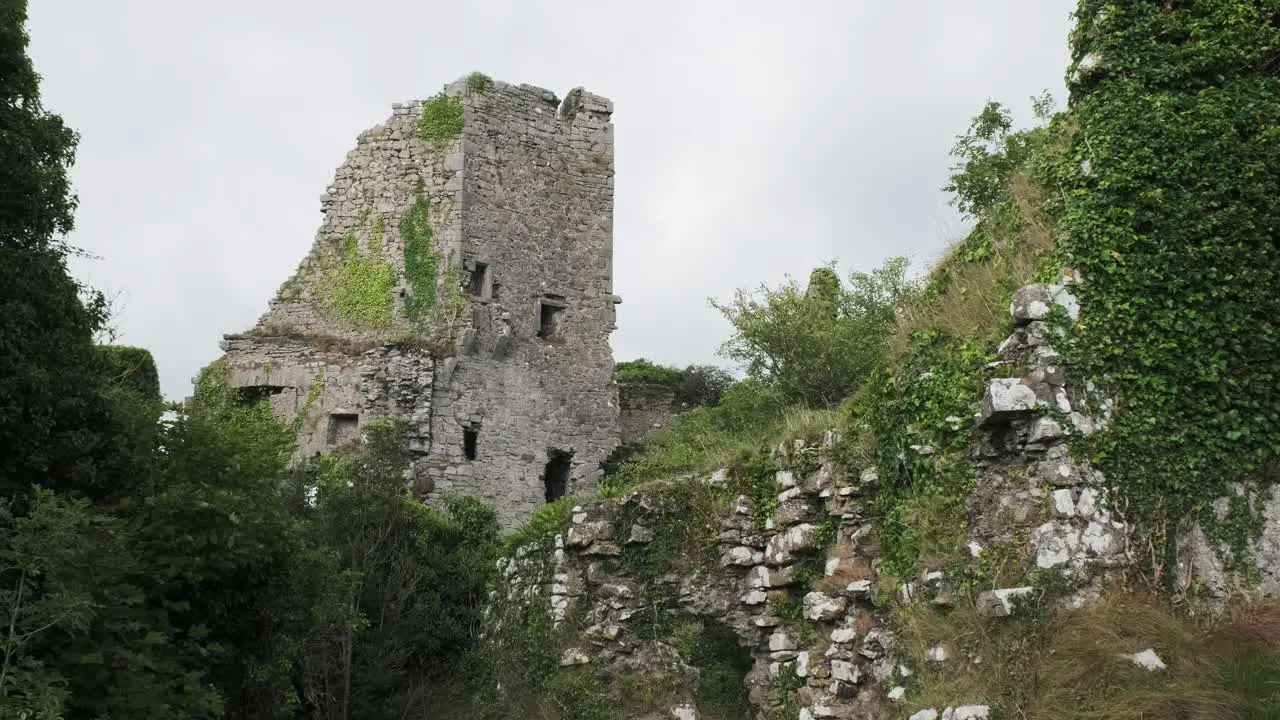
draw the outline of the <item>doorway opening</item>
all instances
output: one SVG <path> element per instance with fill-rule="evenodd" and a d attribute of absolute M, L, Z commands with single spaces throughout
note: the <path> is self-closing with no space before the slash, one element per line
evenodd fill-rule
<path fill-rule="evenodd" d="M 564 496 L 567 491 L 573 453 L 552 449 L 548 453 L 548 459 L 543 476 L 546 503 L 550 503 Z"/>

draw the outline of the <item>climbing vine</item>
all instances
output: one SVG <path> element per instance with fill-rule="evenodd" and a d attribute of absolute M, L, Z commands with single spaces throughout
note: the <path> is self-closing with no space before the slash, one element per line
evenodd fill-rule
<path fill-rule="evenodd" d="M 1166 542 L 1182 520 L 1200 515 L 1236 481 L 1274 481 L 1280 470 L 1280 342 L 1274 319 L 1279 316 L 1280 228 L 1280 82 L 1280 7 L 1272 0 L 1202 0 L 1192 3 L 1125 3 L 1084 0 L 1073 35 L 1076 83 L 1071 111 L 1080 128 L 1050 177 L 1058 192 L 1064 252 L 1087 281 L 1080 288 L 1082 315 L 1063 352 L 1076 370 L 1108 391 L 1117 406 L 1113 426 L 1084 443 L 1096 463 L 1129 501 L 1131 515 L 1149 529 L 1164 529 Z M 1233 520 L 1229 539 L 1238 550 L 1261 526 Z M 1164 542 L 1167 562 L 1174 543 Z"/>
<path fill-rule="evenodd" d="M 424 181 L 419 178 L 414 200 L 400 222 L 398 227 L 403 249 L 405 276 L 409 291 L 405 299 L 405 312 L 412 324 L 420 326 L 436 302 L 437 263 L 438 258 L 431 248 L 432 230 L 429 214 L 429 205 L 425 194 Z"/>
<path fill-rule="evenodd" d="M 377 253 L 361 254 L 355 234 L 348 234 L 343 241 L 343 253 L 341 262 L 331 274 L 331 290 L 329 299 L 332 310 L 346 322 L 366 327 L 383 328 L 391 324 L 394 305 L 392 293 L 397 275 L 394 266 Z"/>

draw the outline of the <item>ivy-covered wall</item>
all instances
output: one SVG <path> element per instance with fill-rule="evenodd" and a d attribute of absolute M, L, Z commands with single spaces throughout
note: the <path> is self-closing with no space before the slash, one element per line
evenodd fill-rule
<path fill-rule="evenodd" d="M 1194 517 L 1212 523 L 1216 532 L 1238 549 L 1260 528 L 1257 514 L 1240 502 L 1224 523 L 1204 511 L 1235 482 L 1274 482 L 1280 475 L 1280 340 L 1275 321 L 1280 315 L 1280 243 L 1280 8 L 1275 0 L 1196 0 L 1192 2 L 1109 2 L 1084 0 L 1072 38 L 1074 60 L 1070 116 L 1079 128 L 1050 176 L 1059 200 L 1060 242 L 1068 262 L 1083 274 L 1081 319 L 1071 335 L 1068 361 L 1085 377 L 1105 388 L 1116 400 L 1115 426 L 1085 443 L 1098 465 L 1127 497 L 1134 520 L 1141 522 L 1170 561 L 1173 534 Z"/>

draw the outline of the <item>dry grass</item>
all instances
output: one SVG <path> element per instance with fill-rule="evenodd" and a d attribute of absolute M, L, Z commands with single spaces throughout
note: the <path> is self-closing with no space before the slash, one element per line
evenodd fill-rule
<path fill-rule="evenodd" d="M 860 548 L 850 543 L 840 543 L 830 548 L 828 552 L 828 559 L 836 558 L 840 561 L 832 575 L 826 575 L 814 585 L 815 589 L 832 594 L 837 594 L 844 590 L 850 583 L 861 580 L 871 580 L 875 577 L 870 558 L 866 556 Z"/>
<path fill-rule="evenodd" d="M 1007 619 L 980 616 L 969 596 L 945 613 L 921 603 L 903 611 L 898 619 L 904 649 L 923 670 L 909 704 L 912 709 L 970 702 L 1001 705 L 1005 717 L 1033 720 L 1126 720 L 1143 719 L 1218 720 L 1280 717 L 1280 625 L 1280 600 L 1241 604 L 1216 621 L 1196 621 L 1148 589 L 1110 587 L 1099 600 L 1076 612 L 1055 611 L 1048 595 Z M 1125 656 L 1152 648 L 1168 667 L 1153 672 L 1140 667 Z M 925 652 L 939 642 L 948 648 L 953 658 L 939 668 L 925 661 Z M 1270 695 L 1274 710 L 1262 709 Z"/>
<path fill-rule="evenodd" d="M 939 331 L 953 337 L 987 337 L 1004 329 L 1009 323 L 1008 304 L 1012 292 L 1023 285 L 1033 282 L 1036 271 L 1046 255 L 1054 249 L 1053 226 L 1040 209 L 1045 199 L 1044 191 L 1026 171 L 1014 176 L 1010 190 L 1019 221 L 1016 229 L 1004 227 L 995 222 L 984 221 L 984 226 L 996 247 L 995 258 L 982 261 L 965 261 L 964 256 L 966 245 L 964 241 L 954 243 L 928 274 L 925 284 L 941 288 L 937 295 L 903 309 L 897 330 L 889 345 L 891 357 L 900 357 L 912 332 Z"/>

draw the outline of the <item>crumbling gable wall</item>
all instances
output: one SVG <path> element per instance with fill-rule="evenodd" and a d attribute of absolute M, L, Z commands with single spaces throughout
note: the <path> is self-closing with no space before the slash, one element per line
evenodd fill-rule
<path fill-rule="evenodd" d="M 617 443 L 617 405 L 608 335 L 614 327 L 612 283 L 613 180 L 611 103 L 577 89 L 563 105 L 547 90 L 474 76 L 455 82 L 428 100 L 398 105 L 387 122 L 362 133 L 321 200 L 324 217 L 311 251 L 281 288 L 253 329 L 223 340 L 232 382 L 250 400 L 268 396 L 279 420 L 298 423 L 300 456 L 328 451 L 351 440 L 368 421 L 381 418 L 408 420 L 417 489 L 428 501 L 449 490 L 473 494 L 494 505 L 505 527 L 516 527 L 547 500 L 549 483 L 557 493 L 590 490 L 598 479 L 600 464 Z"/>

